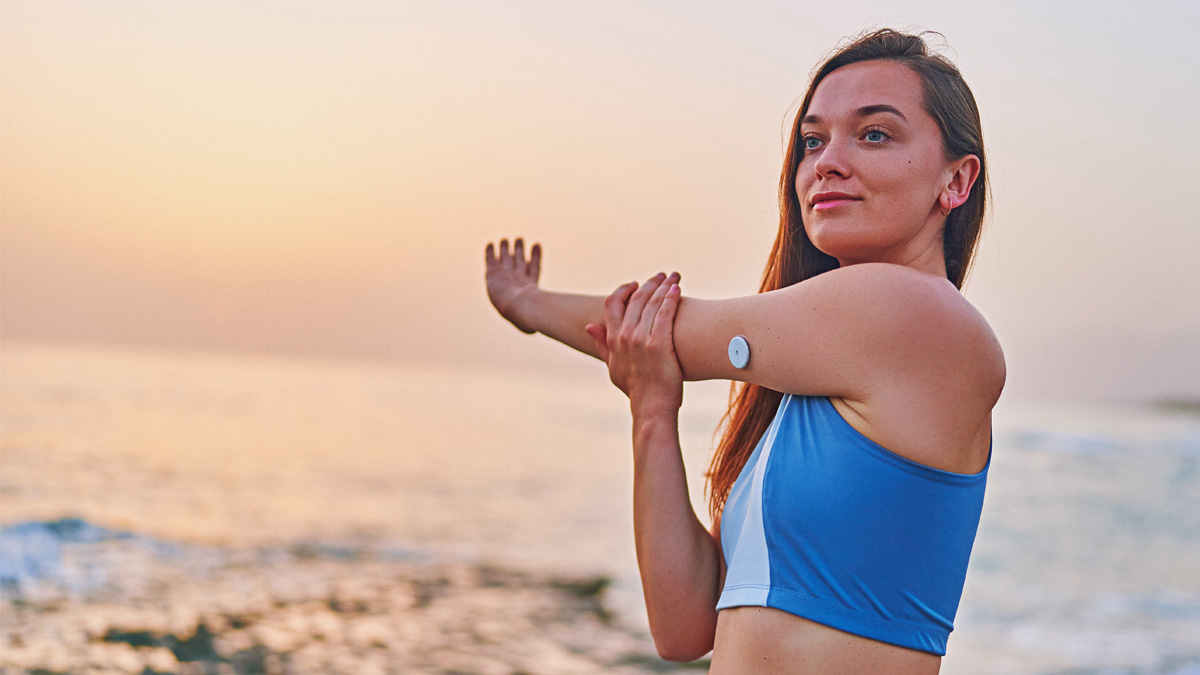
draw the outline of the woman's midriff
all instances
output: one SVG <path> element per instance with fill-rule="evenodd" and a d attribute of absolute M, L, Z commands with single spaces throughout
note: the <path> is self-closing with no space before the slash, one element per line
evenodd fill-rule
<path fill-rule="evenodd" d="M 860 675 L 877 673 L 891 675 L 936 675 L 940 670 L 941 656 L 887 644 L 834 629 L 779 610 L 762 607 L 737 607 L 719 611 L 710 675 Z"/>

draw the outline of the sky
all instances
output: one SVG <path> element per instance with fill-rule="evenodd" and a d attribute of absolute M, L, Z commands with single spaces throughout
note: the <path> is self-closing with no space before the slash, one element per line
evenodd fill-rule
<path fill-rule="evenodd" d="M 681 271 L 686 295 L 726 297 L 754 292 L 778 223 L 776 195 L 786 124 L 816 62 L 847 36 L 878 26 L 940 31 L 981 107 L 994 204 L 967 295 L 993 324 L 1009 359 L 1008 396 L 1135 400 L 1200 395 L 1200 136 L 1194 127 L 1200 105 L 1200 3 L 892 2 L 506 2 L 459 0 L 396 2 L 76 2 L 1 0 L 0 5 L 0 339 L 254 352 L 325 358 L 432 362 L 483 368 L 576 368 L 580 357 L 506 326 L 490 309 L 483 288 L 483 247 L 489 240 L 521 235 L 544 244 L 543 284 L 551 289 L 605 294 L 620 283 L 670 269 Z"/>

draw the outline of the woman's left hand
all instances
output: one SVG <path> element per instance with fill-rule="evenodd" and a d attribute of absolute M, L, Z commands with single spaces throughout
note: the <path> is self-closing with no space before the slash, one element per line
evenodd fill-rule
<path fill-rule="evenodd" d="M 631 408 L 635 414 L 676 414 L 682 403 L 682 373 L 675 352 L 673 338 L 673 324 L 681 295 L 678 272 L 667 275 L 660 273 L 641 285 L 630 283 L 617 288 L 605 301 L 605 325 L 588 324 L 586 329 L 596 343 L 601 358 L 607 364 L 612 382 L 630 398 Z"/>

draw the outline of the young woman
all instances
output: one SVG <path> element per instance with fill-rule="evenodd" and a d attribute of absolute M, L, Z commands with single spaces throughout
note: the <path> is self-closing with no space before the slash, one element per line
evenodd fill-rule
<path fill-rule="evenodd" d="M 985 208 L 985 164 L 979 115 L 973 96 L 953 64 L 929 52 L 922 38 L 881 29 L 837 51 L 816 73 L 795 120 L 781 176 L 781 226 L 757 296 L 715 301 L 682 298 L 675 273 L 621 286 L 607 298 L 552 293 L 537 287 L 541 250 L 535 245 L 527 261 L 522 240 L 487 247 L 487 288 L 495 309 L 524 332 L 539 332 L 606 361 L 612 381 L 629 396 L 633 420 L 635 542 L 653 638 L 663 657 L 692 661 L 712 650 L 712 673 L 937 673 L 959 601 L 980 513 L 991 447 L 991 414 L 1006 375 L 1001 350 L 985 319 L 958 293 L 975 249 Z M 689 504 L 676 424 L 683 381 L 715 378 L 739 382 L 709 474 L 713 528 L 707 532 Z M 735 367 L 728 346 L 739 335 L 750 361 Z"/>

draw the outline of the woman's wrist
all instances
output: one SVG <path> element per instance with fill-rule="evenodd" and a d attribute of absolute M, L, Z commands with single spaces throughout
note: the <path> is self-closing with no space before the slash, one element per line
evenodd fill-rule
<path fill-rule="evenodd" d="M 635 458 L 647 459 L 659 456 L 664 452 L 679 454 L 678 419 L 677 411 L 656 410 L 658 411 L 635 411 L 633 418 L 632 444 Z M 634 470 L 644 465 L 637 463 Z"/>
<path fill-rule="evenodd" d="M 640 430 L 653 431 L 664 429 L 677 430 L 679 406 L 664 401 L 658 402 L 636 402 L 631 399 L 631 410 L 635 432 Z"/>
<path fill-rule="evenodd" d="M 528 285 L 517 290 L 512 296 L 507 315 L 512 323 L 521 330 L 527 333 L 538 333 L 540 329 L 536 320 L 537 315 L 536 308 L 539 297 L 542 293 L 540 288 L 534 285 Z"/>

